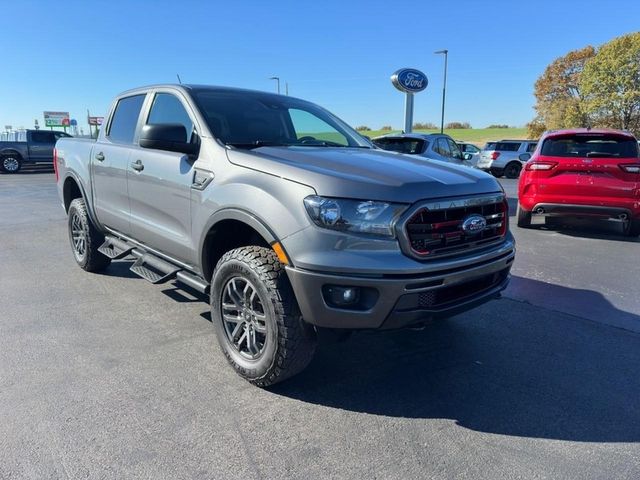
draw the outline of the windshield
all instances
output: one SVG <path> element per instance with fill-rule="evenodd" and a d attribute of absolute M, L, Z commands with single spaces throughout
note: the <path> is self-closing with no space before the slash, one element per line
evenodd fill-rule
<path fill-rule="evenodd" d="M 638 147 L 636 141 L 626 136 L 611 134 L 595 134 L 575 135 L 558 136 L 546 139 L 542 147 L 541 154 L 545 156 L 568 157 L 603 157 L 638 158 Z"/>
<path fill-rule="evenodd" d="M 254 148 L 262 146 L 326 146 L 372 148 L 369 144 L 358 134 L 343 122 L 325 110 L 311 103 L 283 96 L 279 96 L 257 92 L 201 90 L 196 93 L 196 102 L 214 136 L 227 145 L 242 148 Z"/>

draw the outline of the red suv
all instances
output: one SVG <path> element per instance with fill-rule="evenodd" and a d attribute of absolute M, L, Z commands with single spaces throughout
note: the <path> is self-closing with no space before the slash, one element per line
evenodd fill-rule
<path fill-rule="evenodd" d="M 568 216 L 602 218 L 623 223 L 625 235 L 640 236 L 640 169 L 639 146 L 632 134 L 623 131 L 599 129 L 577 129 L 545 132 L 526 164 L 519 181 L 517 223 L 519 227 L 527 227 L 531 225 L 532 214 L 544 216 Z M 526 161 L 529 154 L 522 154 L 519 159 Z"/>

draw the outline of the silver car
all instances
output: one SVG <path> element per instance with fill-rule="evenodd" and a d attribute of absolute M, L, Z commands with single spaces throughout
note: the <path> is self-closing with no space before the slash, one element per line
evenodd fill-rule
<path fill-rule="evenodd" d="M 448 135 L 435 133 L 434 134 L 408 133 L 406 134 L 394 134 L 377 137 L 372 140 L 375 145 L 384 150 L 423 157 L 432 160 L 442 161 L 459 165 L 471 166 L 470 162 L 464 158 L 463 153 L 457 143 Z"/>

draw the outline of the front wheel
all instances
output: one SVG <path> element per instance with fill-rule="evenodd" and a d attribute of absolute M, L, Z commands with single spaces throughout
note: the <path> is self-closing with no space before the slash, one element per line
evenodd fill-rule
<path fill-rule="evenodd" d="M 96 228 L 88 215 L 86 204 L 82 198 L 77 198 L 72 201 L 69 207 L 68 214 L 68 232 L 73 254 L 76 261 L 83 270 L 90 272 L 97 272 L 105 269 L 112 260 L 97 250 L 104 241 L 104 237 Z"/>
<path fill-rule="evenodd" d="M 228 251 L 218 262 L 213 275 L 211 293 L 212 318 L 220 346 L 229 363 L 239 375 L 257 386 L 266 387 L 282 381 L 302 371 L 310 362 L 314 354 L 317 341 L 315 331 L 303 321 L 295 297 L 284 268 L 273 251 L 266 247 L 250 246 Z"/>
<path fill-rule="evenodd" d="M 11 174 L 19 172 L 22 167 L 22 159 L 17 155 L 8 155 L 3 157 L 2 158 L 0 164 L 2 171 Z"/>

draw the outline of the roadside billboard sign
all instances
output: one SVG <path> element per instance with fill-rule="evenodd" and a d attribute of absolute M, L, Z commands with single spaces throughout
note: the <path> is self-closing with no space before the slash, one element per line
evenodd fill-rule
<path fill-rule="evenodd" d="M 69 112 L 65 112 L 43 111 L 46 128 L 47 127 L 66 127 L 70 125 Z"/>
<path fill-rule="evenodd" d="M 95 117 L 89 116 L 88 119 L 88 124 L 94 126 L 101 126 L 103 122 L 104 118 L 105 117 Z"/>

